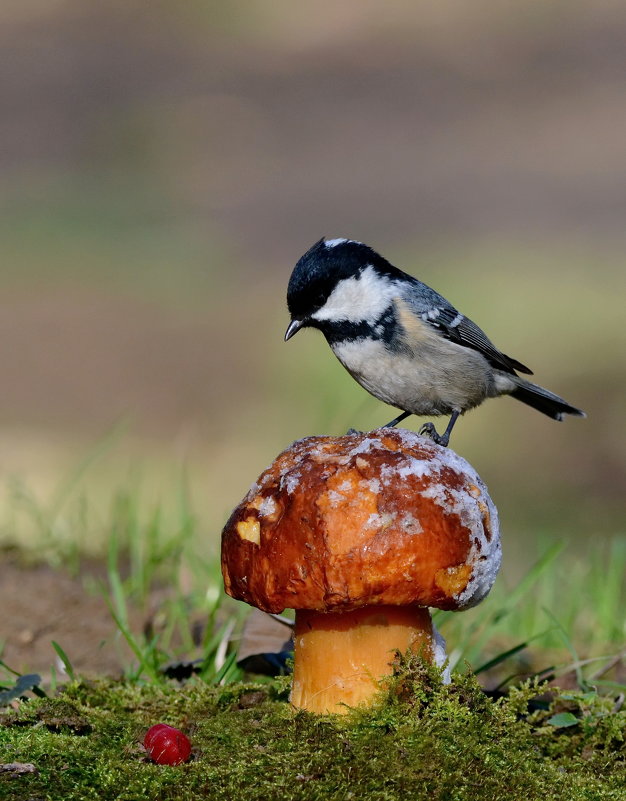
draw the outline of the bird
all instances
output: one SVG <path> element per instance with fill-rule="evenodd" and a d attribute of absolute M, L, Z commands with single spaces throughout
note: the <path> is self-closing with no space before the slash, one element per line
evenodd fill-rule
<path fill-rule="evenodd" d="M 288 283 L 287 306 L 291 318 L 284 337 L 286 342 L 302 328 L 315 328 L 321 331 L 337 358 L 357 382 L 376 398 L 402 411 L 387 426 L 395 426 L 409 416 L 450 416 L 445 431 L 440 435 L 432 422 L 425 423 L 418 431 L 444 447 L 448 445 L 452 429 L 460 416 L 489 398 L 508 395 L 559 421 L 566 415 L 585 417 L 585 413 L 552 392 L 519 375 L 532 375 L 532 371 L 521 362 L 502 353 L 480 328 L 440 294 L 416 278 L 397 268 L 365 243 L 346 238 L 321 238 L 296 263 Z"/>

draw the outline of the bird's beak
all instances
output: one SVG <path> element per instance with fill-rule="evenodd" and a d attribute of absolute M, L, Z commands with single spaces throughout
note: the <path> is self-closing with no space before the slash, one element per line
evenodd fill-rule
<path fill-rule="evenodd" d="M 285 334 L 284 340 L 287 341 L 303 327 L 305 323 L 302 320 L 294 319 L 290 322 Z"/>

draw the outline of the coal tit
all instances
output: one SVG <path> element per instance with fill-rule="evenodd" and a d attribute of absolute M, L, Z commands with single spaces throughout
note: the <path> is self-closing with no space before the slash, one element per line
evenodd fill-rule
<path fill-rule="evenodd" d="M 401 414 L 387 425 L 395 425 L 411 414 L 426 416 L 451 415 L 445 433 L 439 435 L 432 423 L 426 423 L 419 431 L 445 447 L 458 416 L 493 396 L 510 395 L 556 420 L 567 414 L 584 417 L 585 413 L 551 392 L 521 377 L 516 373 L 533 374 L 529 368 L 498 350 L 480 328 L 427 285 L 398 269 L 364 243 L 343 239 L 322 239 L 311 247 L 296 264 L 288 285 L 287 302 L 291 320 L 285 335 L 286 341 L 303 327 L 317 328 L 323 333 L 336 356 L 356 381 L 378 399 L 401 410 Z"/>

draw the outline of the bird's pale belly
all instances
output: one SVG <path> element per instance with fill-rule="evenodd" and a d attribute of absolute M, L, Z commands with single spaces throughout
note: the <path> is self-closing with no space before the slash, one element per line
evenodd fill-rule
<path fill-rule="evenodd" d="M 436 348 L 427 341 L 412 353 L 390 352 L 381 340 L 369 339 L 336 343 L 332 346 L 336 356 L 353 377 L 368 391 L 383 402 L 418 415 L 430 416 L 451 414 L 455 409 L 464 411 L 480 404 L 485 398 L 498 394 L 495 389 L 493 372 L 488 362 L 477 352 L 461 347 L 437 337 Z"/>

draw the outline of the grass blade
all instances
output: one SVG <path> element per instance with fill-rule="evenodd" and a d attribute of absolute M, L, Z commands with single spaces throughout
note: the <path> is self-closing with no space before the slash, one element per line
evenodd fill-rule
<path fill-rule="evenodd" d="M 56 642 L 52 641 L 52 645 L 58 656 L 64 668 L 67 675 L 71 681 L 74 681 L 76 678 L 74 670 L 70 660 L 65 652 L 61 646 Z"/>

